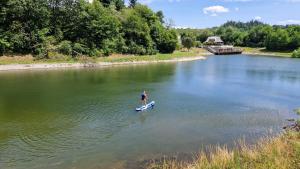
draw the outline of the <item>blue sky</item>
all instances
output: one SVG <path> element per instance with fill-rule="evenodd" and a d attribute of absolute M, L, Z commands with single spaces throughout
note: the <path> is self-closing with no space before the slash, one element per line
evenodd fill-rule
<path fill-rule="evenodd" d="M 300 0 L 137 0 L 141 3 L 146 4 L 155 11 L 162 10 L 166 18 L 172 19 L 176 27 L 206 28 L 209 27 L 218 26 L 224 23 L 229 20 L 240 21 L 248 21 L 254 19 L 259 20 L 266 23 L 273 24 L 279 24 L 283 25 L 288 24 L 300 24 Z"/>

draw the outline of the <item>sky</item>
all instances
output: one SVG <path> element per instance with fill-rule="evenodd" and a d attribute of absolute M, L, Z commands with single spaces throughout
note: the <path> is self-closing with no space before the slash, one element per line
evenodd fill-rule
<path fill-rule="evenodd" d="M 137 1 L 143 4 L 146 4 L 155 11 L 162 10 L 164 14 L 166 19 L 172 19 L 175 27 L 184 28 L 188 27 L 191 28 L 208 28 L 221 25 L 227 21 L 231 20 L 236 21 L 243 21 L 258 20 L 270 24 L 275 25 L 296 24 L 300 24 L 300 0 L 139 0 Z"/>

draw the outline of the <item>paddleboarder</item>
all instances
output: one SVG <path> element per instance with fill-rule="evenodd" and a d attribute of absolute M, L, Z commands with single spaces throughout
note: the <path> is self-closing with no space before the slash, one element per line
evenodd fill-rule
<path fill-rule="evenodd" d="M 145 104 L 143 105 L 147 105 L 147 102 L 148 96 L 145 90 L 141 95 L 141 101 Z"/>

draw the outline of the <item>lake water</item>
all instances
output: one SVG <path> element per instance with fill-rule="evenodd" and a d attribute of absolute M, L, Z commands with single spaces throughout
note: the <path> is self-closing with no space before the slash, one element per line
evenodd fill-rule
<path fill-rule="evenodd" d="M 85 69 L 47 70 L 0 72 L 0 169 L 55 169 L 82 168 L 86 169 L 103 168 L 132 168 L 145 160 L 160 158 L 166 155 L 190 154 L 198 152 L 201 148 L 208 145 L 223 144 L 230 146 L 238 139 L 243 137 L 250 142 L 268 133 L 278 133 L 286 122 L 286 118 L 294 117 L 292 110 L 300 105 L 300 60 L 271 57 L 237 55 L 233 56 L 211 56 L 206 60 L 177 63 L 121 66 L 117 67 Z M 149 92 L 150 100 L 156 100 L 156 107 L 152 110 L 137 113 L 133 110 L 139 105 L 139 96 L 144 89 Z"/>

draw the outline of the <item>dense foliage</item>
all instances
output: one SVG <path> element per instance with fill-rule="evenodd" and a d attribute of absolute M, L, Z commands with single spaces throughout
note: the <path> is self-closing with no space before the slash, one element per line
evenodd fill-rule
<path fill-rule="evenodd" d="M 239 46 L 258 47 L 265 47 L 269 50 L 294 50 L 300 47 L 300 25 L 275 26 L 271 26 L 258 21 L 252 21 L 244 23 L 240 22 L 230 21 L 220 26 L 208 29 L 176 29 L 181 35 L 187 33 L 192 35 L 198 41 L 203 43 L 207 38 L 207 37 L 215 35 L 220 36 L 225 43 L 226 44 L 230 44 Z"/>
<path fill-rule="evenodd" d="M 57 52 L 68 55 L 80 55 L 101 56 L 113 53 L 148 54 L 154 54 L 158 52 L 165 53 L 171 53 L 175 50 L 177 43 L 177 33 L 163 25 L 163 13 L 160 11 L 156 13 L 144 5 L 138 4 L 136 0 L 130 0 L 129 8 L 124 5 L 124 0 L 95 0 L 90 3 L 86 0 L 2 0 L 0 3 L 0 55 L 6 53 L 31 53 L 41 57 L 48 57 L 49 52 Z"/>
<path fill-rule="evenodd" d="M 295 58 L 300 58 L 300 48 L 296 50 L 292 53 L 292 57 Z M 299 111 L 297 112 L 300 112 L 300 108 Z"/>
<path fill-rule="evenodd" d="M 192 34 L 187 33 L 183 33 L 182 35 L 181 33 L 181 42 L 182 46 L 188 49 L 188 50 L 193 47 L 195 46 L 195 40 Z"/>

